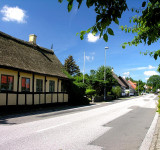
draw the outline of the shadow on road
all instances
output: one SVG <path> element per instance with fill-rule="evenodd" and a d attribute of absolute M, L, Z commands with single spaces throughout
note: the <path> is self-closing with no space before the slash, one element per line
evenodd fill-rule
<path fill-rule="evenodd" d="M 111 127 L 111 129 L 98 138 L 96 139 L 92 142 L 89 144 L 102 147 L 103 150 L 132 150 L 139 149 L 140 146 L 150 126 L 156 111 L 155 109 L 151 108 L 146 108 L 135 106 L 129 108 L 133 110 L 131 111 L 121 117 L 118 118 L 108 123 L 103 125 L 105 127 Z M 115 141 L 114 146 L 113 145 L 113 141 Z M 105 142 L 104 140 L 105 138 Z"/>
<path fill-rule="evenodd" d="M 102 107 L 129 100 L 127 99 L 116 99 L 118 100 L 114 100 L 107 102 L 91 103 L 88 105 L 81 105 L 75 106 L 60 104 L 62 105 L 44 105 L 26 106 L 16 106 L 0 107 L 0 124 L 6 124 L 11 125 L 23 123 L 30 122 L 37 120 L 59 116 L 65 114 L 73 113 L 78 112 L 86 111 L 92 109 L 100 107 Z M 94 107 L 89 107 L 92 106 Z"/>
<path fill-rule="evenodd" d="M 51 116 L 59 115 L 65 112 L 62 111 L 69 110 L 68 113 L 72 112 L 71 111 L 70 109 L 78 108 L 82 107 L 81 108 L 88 106 L 91 106 L 95 104 L 88 104 L 90 105 L 86 105 L 74 106 L 67 105 L 47 106 L 35 106 L 37 107 L 29 106 L 25 107 L 23 106 L 9 107 L 5 107 L 1 109 L 0 110 L 0 124 L 5 124 L 12 125 L 17 124 L 19 123 L 14 123 L 17 122 L 18 118 L 33 116 L 34 116 L 38 117 L 43 118 Z M 10 119 L 15 120 L 15 122 L 10 121 L 8 120 L 12 120 Z M 29 121 L 30 120 L 26 121 L 29 122 Z M 77 110 L 78 112 L 78 109 Z"/>

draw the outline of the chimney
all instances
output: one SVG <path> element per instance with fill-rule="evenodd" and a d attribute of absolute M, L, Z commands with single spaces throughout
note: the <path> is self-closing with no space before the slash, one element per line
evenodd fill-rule
<path fill-rule="evenodd" d="M 33 44 L 36 44 L 36 40 L 37 36 L 34 34 L 30 34 L 29 37 L 29 42 Z"/>
<path fill-rule="evenodd" d="M 113 67 L 111 71 L 114 72 L 114 71 Z"/>

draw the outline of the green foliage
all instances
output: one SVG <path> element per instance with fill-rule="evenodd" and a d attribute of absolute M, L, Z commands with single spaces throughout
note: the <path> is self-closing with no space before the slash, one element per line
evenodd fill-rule
<path fill-rule="evenodd" d="M 71 75 L 76 75 L 80 73 L 80 71 L 79 66 L 77 66 L 75 61 L 71 55 L 66 59 L 65 58 L 65 62 L 64 67 L 67 72 Z"/>
<path fill-rule="evenodd" d="M 99 67 L 97 70 L 92 70 L 90 71 L 90 75 L 86 74 L 85 75 L 84 80 L 85 78 L 84 82 L 85 82 L 84 84 L 86 89 L 91 89 L 95 90 L 95 95 L 100 96 L 102 96 L 104 93 L 104 86 L 106 86 L 106 91 L 109 92 L 111 91 L 112 87 L 112 86 L 116 86 L 118 84 L 116 80 L 113 77 L 112 72 L 110 67 L 106 67 L 105 72 L 106 70 L 106 80 L 104 83 L 104 66 Z M 80 81 L 82 84 L 83 80 L 83 75 L 81 72 L 80 74 L 73 77 L 75 82 L 79 83 Z"/>
<path fill-rule="evenodd" d="M 145 7 L 146 6 L 146 2 L 145 1 L 142 3 L 142 7 Z"/>
<path fill-rule="evenodd" d="M 143 42 L 148 45 L 150 45 L 153 43 L 158 41 L 160 37 L 160 1 L 158 0 L 152 0 L 148 1 L 143 1 L 139 9 L 132 8 L 131 11 L 136 13 L 139 14 L 134 16 L 128 21 L 134 25 L 132 27 L 122 26 L 120 27 L 122 31 L 124 31 L 127 33 L 132 33 L 136 35 L 133 40 L 123 44 L 122 47 L 124 50 L 128 44 L 130 46 L 134 45 L 136 46 L 139 44 Z M 94 35 L 95 35 L 100 32 L 100 37 L 103 37 L 104 41 L 108 43 L 108 34 L 110 35 L 114 35 L 113 29 L 109 28 L 112 22 L 113 22 L 118 25 L 119 25 L 119 19 L 126 10 L 129 10 L 127 4 L 126 0 L 68 0 L 68 11 L 69 13 L 72 9 L 73 3 L 77 1 L 78 5 L 78 10 L 83 2 L 86 2 L 86 5 L 88 8 L 93 7 L 96 14 L 95 24 L 89 28 L 85 31 L 81 31 L 80 34 L 80 39 L 83 40 L 85 34 L 90 32 Z M 156 59 L 160 56 L 160 50 L 156 50 L 149 53 L 151 55 Z M 60 3 L 64 0 L 58 0 Z"/>
<path fill-rule="evenodd" d="M 152 87 L 154 92 L 158 89 L 160 88 L 160 76 L 158 75 L 154 75 L 150 77 L 147 81 L 147 85 Z"/>
<path fill-rule="evenodd" d="M 85 96 L 86 86 L 86 85 L 80 82 L 76 82 L 73 77 L 69 75 L 68 78 L 69 76 L 69 80 L 64 81 L 63 83 L 67 93 L 68 93 L 69 97 L 69 104 L 72 105 L 80 105 L 89 104 L 89 103 L 88 99 L 83 96 Z"/>
<path fill-rule="evenodd" d="M 158 96 L 159 98 L 157 106 L 158 110 L 157 110 L 159 113 L 160 115 L 160 95 Z"/>
<path fill-rule="evenodd" d="M 85 94 L 85 95 L 91 99 L 92 101 L 92 97 L 96 94 L 96 90 L 92 89 L 86 89 Z"/>
<path fill-rule="evenodd" d="M 123 31 L 127 33 L 131 33 L 136 35 L 132 41 L 126 42 L 122 45 L 122 48 L 125 49 L 127 45 L 131 46 L 133 45 L 137 46 L 139 44 L 143 42 L 148 45 L 150 45 L 153 43 L 158 41 L 160 37 L 160 1 L 158 0 L 151 0 L 149 1 L 144 1 L 142 2 L 140 10 L 133 8 L 132 7 L 131 11 L 136 13 L 139 14 L 132 17 L 129 22 L 133 24 L 133 26 L 132 27 L 122 26 L 119 28 Z M 67 0 L 68 2 L 68 12 L 72 11 L 73 2 L 77 1 L 78 5 L 78 9 L 80 8 L 81 4 L 85 1 L 88 8 L 93 7 L 96 14 L 96 20 L 94 25 L 86 30 L 87 31 L 81 31 L 80 34 L 80 39 L 83 40 L 85 34 L 90 32 L 94 35 L 95 35 L 100 32 L 100 38 L 103 37 L 104 41 L 108 43 L 108 34 L 110 35 L 114 35 L 113 29 L 109 28 L 112 22 L 117 23 L 115 24 L 119 25 L 119 17 L 120 19 L 123 13 L 123 12 L 127 10 L 128 8 L 126 1 L 127 0 Z M 152 55 L 155 60 L 160 56 L 160 50 L 155 50 L 157 51 L 145 52 L 145 54 L 149 54 L 151 57 Z M 58 0 L 60 3 L 64 0 Z"/>
<path fill-rule="evenodd" d="M 114 33 L 112 29 L 110 28 L 107 29 L 107 30 L 110 35 L 114 35 Z"/>
<path fill-rule="evenodd" d="M 132 27 L 122 26 L 120 27 L 122 31 L 124 31 L 127 33 L 132 33 L 136 34 L 136 35 L 132 41 L 123 44 L 122 48 L 125 48 L 127 44 L 128 45 L 130 46 L 134 45 L 136 46 L 139 44 L 143 42 L 148 45 L 150 45 L 155 42 L 157 42 L 160 37 L 160 12 L 160 4 L 159 0 L 152 0 L 154 1 L 147 2 L 147 7 L 145 0 L 142 4 L 142 8 L 143 8 L 141 13 L 138 12 L 140 11 L 133 10 L 138 13 L 139 13 L 139 16 L 134 16 L 130 21 L 131 24 L 133 21 L 134 25 Z M 149 54 L 154 57 L 155 61 L 159 56 L 160 58 L 160 50 L 155 50 L 157 51 L 147 52 L 144 54 Z"/>
<path fill-rule="evenodd" d="M 145 83 L 143 81 L 139 80 L 140 81 L 133 81 L 137 83 L 137 85 L 136 89 L 135 89 L 138 94 L 138 90 L 140 94 L 141 93 L 145 90 L 144 87 Z M 139 84 L 139 88 L 138 86 Z"/>
<path fill-rule="evenodd" d="M 78 5 L 78 8 L 80 8 L 81 4 L 85 1 L 88 8 L 93 7 L 96 14 L 96 21 L 94 25 L 85 31 L 81 31 L 80 34 L 80 39 L 83 40 L 85 34 L 90 32 L 94 35 L 95 35 L 99 32 L 101 38 L 103 35 L 103 38 L 107 43 L 108 39 L 107 33 L 111 35 L 114 35 L 114 33 L 112 29 L 110 28 L 108 28 L 111 24 L 113 22 L 119 25 L 119 18 L 121 18 L 122 14 L 127 8 L 126 0 L 115 0 L 117 1 L 109 0 L 67 0 L 68 2 L 68 12 L 70 12 L 72 8 L 73 4 L 73 2 L 77 1 Z M 59 0 L 59 2 L 62 2 L 62 0 Z"/>
<path fill-rule="evenodd" d="M 103 35 L 103 39 L 106 41 L 104 42 L 108 42 L 108 35 L 106 33 Z"/>
<path fill-rule="evenodd" d="M 88 95 L 93 95 L 97 92 L 93 89 L 86 89 L 85 94 Z"/>
<path fill-rule="evenodd" d="M 160 63 L 157 70 L 160 74 Z"/>
<path fill-rule="evenodd" d="M 116 98 L 121 97 L 121 87 L 117 86 L 116 87 L 112 87 L 112 92 L 115 96 Z"/>

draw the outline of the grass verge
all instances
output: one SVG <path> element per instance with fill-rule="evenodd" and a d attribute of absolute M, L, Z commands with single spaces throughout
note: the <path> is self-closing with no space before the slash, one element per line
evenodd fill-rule
<path fill-rule="evenodd" d="M 159 97 L 157 107 L 158 110 L 157 110 L 159 113 L 160 115 L 160 95 L 157 97 Z"/>

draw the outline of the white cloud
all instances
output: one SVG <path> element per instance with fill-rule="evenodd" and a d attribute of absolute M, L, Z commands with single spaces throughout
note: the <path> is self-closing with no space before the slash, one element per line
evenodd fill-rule
<path fill-rule="evenodd" d="M 93 61 L 94 60 L 94 56 L 86 56 L 86 60 L 89 61 Z"/>
<path fill-rule="evenodd" d="M 140 70 L 151 69 L 149 70 L 153 69 L 158 68 L 150 65 L 147 67 L 140 67 L 129 69 L 129 70 L 133 71 Z"/>
<path fill-rule="evenodd" d="M 148 76 L 157 75 L 159 74 L 155 71 L 146 71 L 145 70 L 144 75 Z"/>
<path fill-rule="evenodd" d="M 90 32 L 87 36 L 88 42 L 97 42 L 95 41 L 99 40 L 99 35 L 97 36 L 95 36 L 91 33 Z"/>
<path fill-rule="evenodd" d="M 91 62 L 92 60 L 93 62 L 94 58 L 95 52 L 91 52 L 90 55 L 86 56 L 88 55 L 85 56 L 86 60 Z"/>
<path fill-rule="evenodd" d="M 124 71 L 123 76 L 129 76 L 130 72 L 125 72 Z"/>
<path fill-rule="evenodd" d="M 3 14 L 2 20 L 5 21 L 9 21 L 7 22 L 11 21 L 15 21 L 19 23 L 26 23 L 25 19 L 27 16 L 26 17 L 26 13 L 22 8 L 21 10 L 18 6 L 14 7 L 8 7 L 6 4 L 1 10 L 0 12 Z"/>
<path fill-rule="evenodd" d="M 148 69 L 153 69 L 158 68 L 150 65 L 149 64 Z"/>

